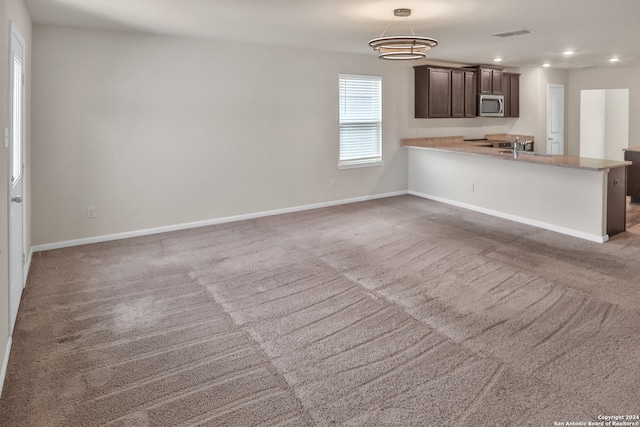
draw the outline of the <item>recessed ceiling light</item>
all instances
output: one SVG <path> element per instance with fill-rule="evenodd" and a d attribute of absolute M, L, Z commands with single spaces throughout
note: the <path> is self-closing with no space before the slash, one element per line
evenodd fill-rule
<path fill-rule="evenodd" d="M 547 63 L 542 64 L 542 68 L 543 67 L 547 68 L 551 66 L 551 64 L 547 62 Z"/>
<path fill-rule="evenodd" d="M 496 57 L 492 60 L 495 62 L 501 62 L 503 59 L 500 57 Z"/>
<path fill-rule="evenodd" d="M 562 52 L 564 53 L 561 53 L 565 56 L 570 56 L 574 54 L 576 52 L 570 49 L 568 49 Z"/>
<path fill-rule="evenodd" d="M 618 62 L 620 59 L 616 57 L 613 57 L 609 59 L 609 62 L 615 63 L 613 62 Z"/>

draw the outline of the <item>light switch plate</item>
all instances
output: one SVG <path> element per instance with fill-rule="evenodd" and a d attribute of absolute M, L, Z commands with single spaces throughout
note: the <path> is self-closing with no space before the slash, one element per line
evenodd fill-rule
<path fill-rule="evenodd" d="M 4 147 L 7 148 L 9 147 L 9 129 L 8 127 L 4 129 Z"/>

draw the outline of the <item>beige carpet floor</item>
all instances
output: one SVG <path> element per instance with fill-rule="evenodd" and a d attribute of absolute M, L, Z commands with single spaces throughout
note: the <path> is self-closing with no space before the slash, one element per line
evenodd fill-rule
<path fill-rule="evenodd" d="M 634 228 L 601 245 L 410 196 L 385 199 L 35 254 L 19 313 L 0 410 L 1 426 L 331 426 L 553 426 L 555 422 L 596 422 L 599 415 L 640 414 L 640 229 Z"/>

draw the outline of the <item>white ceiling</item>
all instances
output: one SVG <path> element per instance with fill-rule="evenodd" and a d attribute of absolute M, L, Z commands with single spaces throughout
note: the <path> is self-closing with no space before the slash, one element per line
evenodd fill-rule
<path fill-rule="evenodd" d="M 409 20 L 417 34 L 437 38 L 441 43 L 427 54 L 430 60 L 464 63 L 491 63 L 495 55 L 504 58 L 502 65 L 508 67 L 538 66 L 547 61 L 557 68 L 574 68 L 586 66 L 610 67 L 640 64 L 640 0 L 321 0 L 24 0 L 34 22 L 104 29 L 111 29 L 234 40 L 246 42 L 282 45 L 376 55 L 367 43 L 372 38 L 378 37 L 393 18 L 393 10 L 397 8 L 411 8 L 413 12 Z M 506 38 L 496 38 L 493 34 L 517 29 L 532 30 L 531 34 Z M 407 22 L 399 18 L 392 26 L 388 34 L 407 33 Z M 577 51 L 571 58 L 563 57 L 562 51 L 569 48 Z M 607 61 L 613 55 L 621 60 L 615 66 Z"/>

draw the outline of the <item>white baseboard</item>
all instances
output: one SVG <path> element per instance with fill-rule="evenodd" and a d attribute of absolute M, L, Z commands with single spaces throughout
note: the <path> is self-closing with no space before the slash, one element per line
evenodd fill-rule
<path fill-rule="evenodd" d="M 606 234 L 602 236 L 564 227 L 527 218 L 480 207 L 440 197 L 409 190 L 408 193 L 409 194 L 447 204 L 478 212 L 498 217 L 517 222 L 548 230 L 598 243 L 605 243 L 610 238 Z"/>
<path fill-rule="evenodd" d="M 2 361 L 2 366 L 0 369 L 0 398 L 2 395 L 2 393 L 5 379 L 8 366 L 9 357 L 12 344 L 12 338 L 10 335 L 7 342 L 3 360 Z"/>
<path fill-rule="evenodd" d="M 394 192 L 365 196 L 306 205 L 260 212 L 238 215 L 207 220 L 139 230 L 92 237 L 45 244 L 33 246 L 32 252 L 36 252 L 103 242 L 181 230 L 257 218 L 275 215 L 328 207 L 383 198 L 409 194 L 406 190 Z"/>

